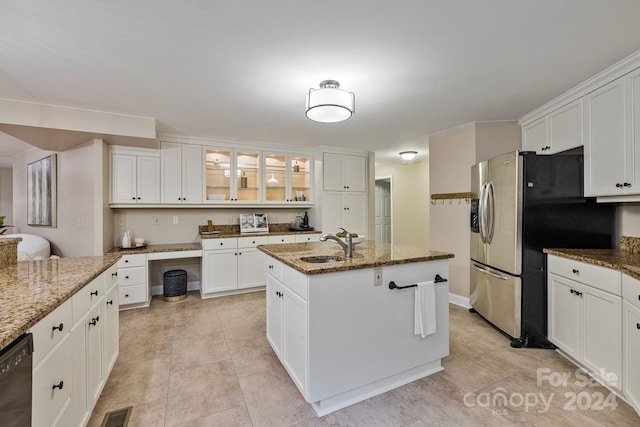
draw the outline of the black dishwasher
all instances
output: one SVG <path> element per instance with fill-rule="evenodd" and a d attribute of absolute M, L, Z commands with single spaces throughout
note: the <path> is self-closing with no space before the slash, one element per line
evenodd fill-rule
<path fill-rule="evenodd" d="M 23 427 L 31 425 L 32 379 L 32 363 L 33 341 L 31 334 L 25 334 L 16 340 L 0 352 L 0 424 L 5 427 Z"/>

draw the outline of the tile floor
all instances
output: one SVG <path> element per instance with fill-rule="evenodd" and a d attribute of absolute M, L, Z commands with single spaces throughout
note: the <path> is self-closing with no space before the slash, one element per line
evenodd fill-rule
<path fill-rule="evenodd" d="M 640 417 L 620 399 L 602 400 L 610 395 L 606 389 L 593 385 L 582 387 L 576 384 L 576 367 L 554 351 L 534 349 L 511 349 L 507 339 L 476 315 L 456 306 L 450 306 L 450 355 L 443 360 L 444 371 L 320 418 L 303 399 L 265 340 L 265 296 L 264 291 L 202 301 L 194 292 L 183 302 L 167 303 L 155 296 L 150 308 L 120 312 L 120 356 L 95 408 L 89 426 L 100 426 L 105 412 L 133 405 L 130 426 L 447 426 L 639 426 Z M 550 379 L 562 374 L 570 375 L 566 385 L 552 386 L 548 379 L 537 385 L 537 369 L 548 369 Z M 505 396 L 509 403 L 498 407 L 500 396 Z M 617 403 L 617 407 L 611 410 L 611 403 Z"/>

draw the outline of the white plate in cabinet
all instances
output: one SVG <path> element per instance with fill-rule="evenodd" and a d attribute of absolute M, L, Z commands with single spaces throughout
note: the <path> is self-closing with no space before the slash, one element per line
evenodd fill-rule
<path fill-rule="evenodd" d="M 123 268 L 132 267 L 145 266 L 146 262 L 146 254 L 130 254 L 126 255 L 123 255 L 121 259 L 117 263 L 118 268 Z"/>
<path fill-rule="evenodd" d="M 74 323 L 81 319 L 92 306 L 98 302 L 105 292 L 105 283 L 103 277 L 98 277 L 80 290 L 72 297 L 73 317 Z"/>
<path fill-rule="evenodd" d="M 137 303 L 142 303 L 147 301 L 147 295 L 148 287 L 145 283 L 140 285 L 124 286 L 119 286 L 119 305 L 125 305 Z"/>
<path fill-rule="evenodd" d="M 143 265 L 142 267 L 135 267 L 123 269 L 120 270 L 120 275 L 119 282 L 120 286 L 136 285 L 141 284 L 146 284 L 146 276 L 147 270 Z"/>
<path fill-rule="evenodd" d="M 233 249 L 238 248 L 238 238 L 222 238 L 206 239 L 202 239 L 202 242 L 201 242 L 203 250 Z"/>
<path fill-rule="evenodd" d="M 548 258 L 548 271 L 554 274 L 559 275 L 616 295 L 621 295 L 621 275 L 619 271 L 602 267 L 595 265 L 561 257 L 550 255 Z"/>
<path fill-rule="evenodd" d="M 71 328 L 72 324 L 72 305 L 69 299 L 32 327 L 31 331 L 34 343 L 33 366 L 37 365 L 52 347 L 60 341 L 68 332 Z"/>
<path fill-rule="evenodd" d="M 291 234 L 293 235 L 280 235 L 268 236 L 268 244 L 289 243 L 295 243 L 295 235 Z"/>
<path fill-rule="evenodd" d="M 72 378 L 72 348 L 70 339 L 64 339 L 50 352 L 35 369 L 33 373 L 32 385 L 33 389 L 32 394 L 32 427 L 47 426 L 52 425 L 52 420 L 56 420 L 71 400 Z"/>

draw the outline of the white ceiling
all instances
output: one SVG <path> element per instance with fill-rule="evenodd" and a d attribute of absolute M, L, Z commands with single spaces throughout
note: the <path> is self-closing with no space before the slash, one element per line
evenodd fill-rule
<path fill-rule="evenodd" d="M 516 119 L 640 48 L 640 2 L 636 0 L 462 0 L 336 1 L 274 0 L 268 1 L 206 0 L 74 0 L 60 1 L 0 0 L 0 97 L 11 99 L 157 118 L 160 131 L 233 140 L 264 141 L 308 147 L 326 145 L 373 150 L 384 163 L 404 149 L 416 149 L 424 157 L 428 134 L 472 121 Z M 320 125 L 305 118 L 304 105 L 307 90 L 325 79 L 337 79 L 343 88 L 356 93 L 356 113 L 348 122 Z"/>

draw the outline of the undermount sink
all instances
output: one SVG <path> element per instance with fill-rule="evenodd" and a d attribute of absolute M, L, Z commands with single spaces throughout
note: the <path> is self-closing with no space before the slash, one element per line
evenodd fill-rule
<path fill-rule="evenodd" d="M 344 258 L 337 256 L 309 256 L 307 257 L 301 257 L 300 260 L 311 263 L 320 263 L 339 262 L 344 261 Z"/>

